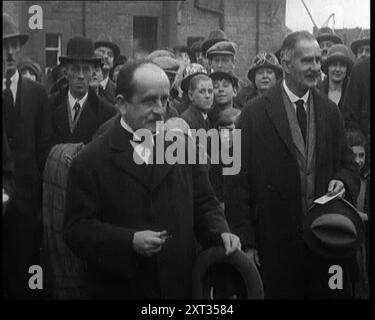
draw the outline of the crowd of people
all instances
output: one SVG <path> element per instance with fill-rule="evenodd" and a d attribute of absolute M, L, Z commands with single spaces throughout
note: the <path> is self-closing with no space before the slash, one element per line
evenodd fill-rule
<path fill-rule="evenodd" d="M 353 42 L 349 49 L 332 29 L 322 28 L 316 37 L 306 30 L 289 33 L 277 53 L 260 51 L 251 61 L 247 75 L 249 82 L 245 84 L 236 74 L 237 45 L 221 30 L 215 30 L 190 47 L 160 48 L 143 57 L 126 57 L 111 39 L 74 36 L 67 43 L 66 51 L 49 75 L 51 82 L 45 86 L 40 66 L 29 58 L 19 59 L 28 35 L 19 32 L 11 16 L 3 13 L 3 297 L 7 299 L 188 299 L 192 297 L 192 271 L 198 254 L 210 247 L 221 246 L 229 257 L 239 251 L 244 252 L 260 273 L 265 299 L 368 298 L 369 289 L 370 137 L 370 38 L 362 36 Z M 241 131 L 241 171 L 234 175 L 222 174 L 228 163 L 160 164 L 154 162 L 159 120 L 170 130 L 178 133 L 187 146 L 191 138 L 190 130 L 218 131 L 220 138 L 219 149 L 208 146 L 205 151 L 209 159 L 226 147 L 233 156 L 235 128 Z M 316 207 L 313 201 L 325 195 L 344 201 L 345 216 L 359 216 L 365 228 L 356 224 L 354 252 L 341 247 L 321 255 L 321 247 L 305 239 L 305 220 Z M 343 267 L 344 285 L 343 290 L 331 290 L 327 284 L 331 264 Z M 29 268 L 34 265 L 43 266 L 44 290 L 31 290 L 29 284 Z M 151 145 L 142 144 L 138 132 L 144 128 L 150 131 L 153 137 Z M 339 219 L 332 223 L 345 231 L 348 226 Z M 142 164 L 135 163 L 135 157 L 141 159 Z"/>

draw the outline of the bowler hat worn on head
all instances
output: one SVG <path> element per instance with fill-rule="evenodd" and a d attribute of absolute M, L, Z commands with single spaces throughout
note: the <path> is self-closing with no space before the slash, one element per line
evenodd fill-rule
<path fill-rule="evenodd" d="M 113 42 L 111 37 L 101 34 L 95 42 L 94 44 L 95 48 L 96 49 L 100 47 L 105 47 L 110 49 L 113 51 L 114 59 L 115 60 L 117 60 L 120 54 L 120 48 Z"/>
<path fill-rule="evenodd" d="M 370 45 L 370 31 L 368 30 L 362 30 L 357 39 L 351 43 L 350 47 L 353 53 L 356 55 L 359 48 L 364 45 Z"/>
<path fill-rule="evenodd" d="M 94 45 L 91 39 L 81 36 L 77 36 L 69 39 L 67 46 L 67 52 L 66 56 L 60 56 L 59 59 L 62 64 L 66 64 L 66 63 L 74 61 L 85 62 L 89 62 L 97 65 L 101 63 L 101 58 L 95 55 Z"/>
<path fill-rule="evenodd" d="M 324 73 L 328 75 L 328 68 L 331 63 L 335 61 L 340 61 L 344 62 L 347 66 L 347 75 L 349 74 L 353 65 L 353 61 L 351 57 L 350 56 L 349 50 L 345 45 L 341 44 L 333 44 L 328 50 L 327 57 L 323 64 L 321 68 Z"/>
<path fill-rule="evenodd" d="M 255 79 L 256 71 L 261 68 L 269 68 L 275 71 L 276 79 L 282 78 L 283 74 L 283 70 L 276 57 L 273 53 L 265 52 L 259 52 L 254 58 L 252 62 L 252 64 L 248 72 L 248 79 L 254 83 Z"/>
<path fill-rule="evenodd" d="M 206 54 L 207 58 L 209 58 L 216 54 L 223 54 L 235 56 L 235 55 L 237 51 L 236 45 L 234 42 L 226 41 L 221 41 L 216 43 L 207 50 Z"/>
<path fill-rule="evenodd" d="M 201 50 L 203 55 L 206 56 L 206 54 L 207 50 L 215 44 L 215 43 L 223 41 L 229 41 L 229 39 L 225 33 L 220 29 L 216 29 L 218 30 L 211 31 L 207 39 L 203 40 L 203 41 L 201 45 Z"/>
<path fill-rule="evenodd" d="M 223 246 L 216 246 L 205 250 L 198 256 L 193 268 L 193 299 L 198 299 L 217 300 L 221 299 L 225 300 L 238 299 L 264 299 L 264 292 L 261 278 L 256 266 L 244 252 L 240 251 L 235 252 L 229 256 L 225 255 L 225 251 Z"/>
<path fill-rule="evenodd" d="M 303 222 L 303 238 L 307 246 L 313 251 L 327 258 L 346 258 L 352 256 L 363 242 L 364 236 L 364 224 L 360 215 L 356 209 L 348 202 L 341 198 L 336 198 L 322 205 L 318 204 L 314 204 L 309 210 Z"/>
<path fill-rule="evenodd" d="M 233 87 L 238 88 L 239 79 L 238 78 L 233 72 L 216 71 L 210 74 L 210 78 L 213 80 L 220 80 L 224 79 L 228 80 L 232 83 Z"/>
<path fill-rule="evenodd" d="M 331 41 L 336 44 L 343 43 L 342 39 L 330 28 L 328 27 L 321 27 L 323 28 L 319 29 L 318 34 L 316 38 L 319 44 L 323 41 Z"/>
<path fill-rule="evenodd" d="M 189 84 L 191 79 L 195 76 L 201 74 L 207 75 L 207 70 L 201 65 L 197 63 L 191 63 L 187 65 L 183 72 L 183 79 L 180 86 L 182 90 L 186 93 L 188 92 L 189 88 Z"/>
<path fill-rule="evenodd" d="M 16 24 L 12 17 L 8 14 L 7 13 L 3 13 L 3 43 L 4 45 L 4 41 L 18 38 L 20 41 L 21 46 L 23 46 L 27 41 L 29 37 L 29 35 L 28 34 L 20 33 Z"/>

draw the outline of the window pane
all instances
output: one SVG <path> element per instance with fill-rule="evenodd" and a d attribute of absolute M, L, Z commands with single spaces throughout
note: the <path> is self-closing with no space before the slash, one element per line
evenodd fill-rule
<path fill-rule="evenodd" d="M 58 46 L 58 41 L 59 35 L 57 34 L 46 34 L 46 47 L 52 47 L 57 48 Z"/>
<path fill-rule="evenodd" d="M 54 67 L 57 63 L 57 51 L 46 51 L 46 67 Z"/>

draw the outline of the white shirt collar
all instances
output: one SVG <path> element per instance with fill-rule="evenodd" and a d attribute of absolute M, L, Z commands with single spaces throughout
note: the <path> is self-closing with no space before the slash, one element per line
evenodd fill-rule
<path fill-rule="evenodd" d="M 109 80 L 109 76 L 107 76 L 106 79 L 102 80 L 100 83 L 104 90 L 105 90 Z"/>
<path fill-rule="evenodd" d="M 68 97 L 70 108 L 72 111 L 74 106 L 77 101 L 77 99 L 73 97 L 69 89 L 68 93 Z M 79 102 L 81 109 L 82 107 L 86 101 L 88 97 L 88 91 L 83 98 L 79 100 L 78 99 L 78 104 Z"/>
<path fill-rule="evenodd" d="M 120 121 L 120 123 L 123 128 L 134 136 L 134 140 L 139 141 L 141 141 L 141 139 L 134 131 L 130 126 L 130 125 L 127 124 L 121 116 Z"/>
<path fill-rule="evenodd" d="M 202 115 L 205 121 L 206 119 L 207 121 L 208 115 L 209 114 L 201 112 Z"/>
<path fill-rule="evenodd" d="M 141 139 L 134 131 L 130 126 L 130 125 L 126 123 L 122 117 L 120 119 L 120 123 L 123 128 L 127 131 L 133 135 L 133 141 L 130 141 L 131 144 L 134 150 L 138 155 L 146 164 L 150 164 L 152 153 L 152 149 L 144 145 L 144 143 L 138 143 L 134 141 L 134 140 L 139 141 L 141 141 Z M 154 144 L 154 142 L 152 138 L 150 143 Z"/>
<path fill-rule="evenodd" d="M 307 106 L 307 102 L 309 97 L 310 91 L 311 90 L 307 90 L 307 92 L 303 95 L 305 96 L 299 97 L 292 92 L 287 86 L 285 80 L 285 78 L 282 82 L 284 88 L 286 93 L 287 94 L 295 109 L 296 109 L 296 107 L 295 102 L 301 99 L 304 101 L 304 107 L 306 110 Z"/>
<path fill-rule="evenodd" d="M 16 97 L 18 86 L 19 79 L 20 75 L 17 69 L 16 70 L 12 77 L 10 78 L 11 82 L 10 89 L 12 93 L 14 101 L 14 102 L 16 101 Z M 3 91 L 6 87 L 6 78 L 3 78 Z"/>

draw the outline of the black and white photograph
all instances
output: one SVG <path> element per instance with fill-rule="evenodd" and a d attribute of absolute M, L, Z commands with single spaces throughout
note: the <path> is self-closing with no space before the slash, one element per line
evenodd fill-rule
<path fill-rule="evenodd" d="M 241 0 L 89 1 L 3 1 L 3 69 L 2 120 L 3 133 L 2 282 L 3 300 L 61 301 L 66 300 L 137 300 L 136 319 L 151 315 L 154 319 L 215 315 L 231 317 L 238 313 L 234 300 L 370 300 L 370 140 L 370 24 L 370 0 Z"/>

